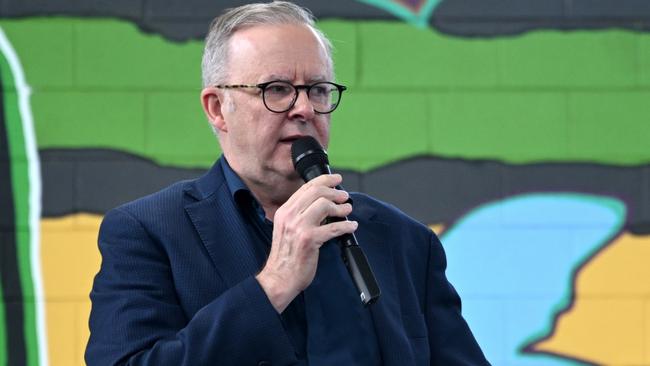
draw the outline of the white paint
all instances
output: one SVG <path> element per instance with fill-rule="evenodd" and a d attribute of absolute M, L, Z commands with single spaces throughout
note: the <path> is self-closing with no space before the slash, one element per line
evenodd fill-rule
<path fill-rule="evenodd" d="M 28 165 L 28 171 L 30 188 L 29 205 L 30 249 L 31 274 L 34 287 L 36 317 L 37 337 L 39 352 L 39 365 L 47 366 L 49 361 L 48 357 L 46 323 L 44 306 L 45 302 L 42 278 L 40 255 L 40 227 L 41 205 L 41 187 L 40 164 L 36 141 L 34 125 L 29 100 L 32 91 L 26 81 L 23 69 L 18 57 L 2 28 L 0 26 L 0 50 L 8 61 L 13 76 L 18 98 L 19 110 L 22 122 Z"/>

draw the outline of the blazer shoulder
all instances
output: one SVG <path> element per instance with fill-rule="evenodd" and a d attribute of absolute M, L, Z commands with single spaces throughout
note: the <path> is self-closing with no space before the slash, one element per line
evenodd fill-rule
<path fill-rule="evenodd" d="M 427 226 L 405 213 L 397 207 L 389 203 L 385 202 L 363 193 L 355 192 L 350 193 L 353 203 L 354 210 L 361 216 L 371 215 L 371 219 L 389 224 L 401 224 L 409 227 L 429 230 Z"/>
<path fill-rule="evenodd" d="M 194 180 L 183 180 L 175 183 L 161 190 L 125 203 L 118 206 L 112 210 L 124 211 L 129 213 L 134 214 L 142 210 L 167 207 L 175 207 L 183 204 L 185 187 Z"/>
<path fill-rule="evenodd" d="M 221 162 L 219 159 L 213 166 L 202 175 L 196 178 L 177 182 L 159 191 L 142 197 L 117 207 L 116 210 L 126 211 L 136 216 L 143 211 L 148 211 L 157 210 L 159 214 L 170 214 L 182 212 L 186 205 L 209 197 L 214 193 L 219 191 L 219 187 L 225 182 L 221 169 Z"/>

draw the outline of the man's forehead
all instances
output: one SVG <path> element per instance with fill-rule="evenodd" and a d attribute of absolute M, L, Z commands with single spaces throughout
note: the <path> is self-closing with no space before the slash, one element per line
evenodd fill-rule
<path fill-rule="evenodd" d="M 239 28 L 231 35 L 230 42 L 231 47 L 249 46 L 258 49 L 263 48 L 268 45 L 272 45 L 276 47 L 282 46 L 301 47 L 316 47 L 325 50 L 325 46 L 312 28 L 303 24 L 283 23 L 285 24 L 266 24 L 252 25 Z"/>
<path fill-rule="evenodd" d="M 317 81 L 328 80 L 332 78 L 331 63 L 325 47 L 320 39 L 309 26 L 298 24 L 280 24 L 278 25 L 259 25 L 238 29 L 230 39 L 229 50 L 229 70 L 235 73 L 254 74 L 266 79 L 289 80 L 296 78 L 296 71 L 308 81 Z"/>

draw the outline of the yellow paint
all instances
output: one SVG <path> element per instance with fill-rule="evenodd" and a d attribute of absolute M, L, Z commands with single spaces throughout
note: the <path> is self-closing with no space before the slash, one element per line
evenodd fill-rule
<path fill-rule="evenodd" d="M 535 345 L 534 349 L 578 358 L 604 365 L 650 365 L 650 256 L 650 236 L 637 236 L 625 233 L 603 250 L 584 267 L 578 274 L 575 291 L 576 300 L 573 307 L 559 318 L 552 337 Z"/>
<path fill-rule="evenodd" d="M 429 227 L 436 235 L 440 237 L 446 228 L 444 224 L 438 223 L 440 224 L 430 224 Z"/>
<path fill-rule="evenodd" d="M 101 258 L 97 246 L 97 234 L 102 216 L 86 214 L 77 214 L 59 218 L 46 218 L 41 220 L 41 259 L 46 302 L 45 308 L 46 314 L 48 346 L 50 365 L 57 366 L 84 365 L 83 354 L 89 334 L 87 322 L 90 310 L 89 294 L 94 276 L 99 268 Z"/>

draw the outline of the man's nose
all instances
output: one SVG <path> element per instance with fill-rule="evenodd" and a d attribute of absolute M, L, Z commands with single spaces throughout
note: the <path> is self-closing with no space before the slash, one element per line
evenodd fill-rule
<path fill-rule="evenodd" d="M 315 113 L 314 108 L 311 102 L 308 97 L 307 90 L 299 90 L 297 98 L 295 103 L 293 107 L 289 111 L 289 115 L 293 117 L 297 116 L 301 116 L 306 119 L 314 118 L 313 117 Z"/>

